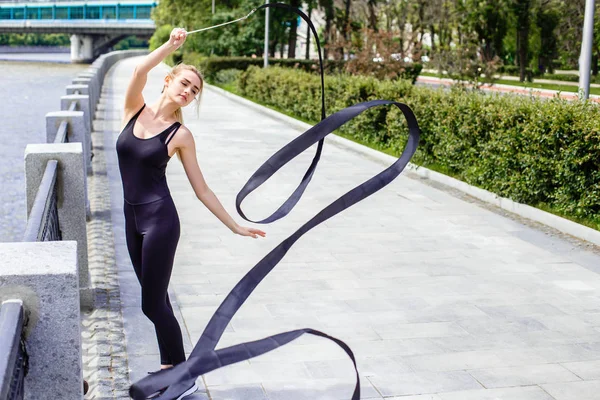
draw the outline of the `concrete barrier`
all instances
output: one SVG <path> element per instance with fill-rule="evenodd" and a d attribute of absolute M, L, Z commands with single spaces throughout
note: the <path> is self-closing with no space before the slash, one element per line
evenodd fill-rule
<path fill-rule="evenodd" d="M 92 104 L 88 95 L 66 95 L 61 97 L 61 111 L 68 111 L 72 103 L 75 102 L 75 111 L 82 111 L 85 116 L 86 126 L 87 130 L 91 133 L 93 127 Z"/>
<path fill-rule="evenodd" d="M 80 310 L 78 287 L 77 243 L 72 241 L 57 241 L 55 242 L 9 243 L 0 243 L 0 303 L 11 298 L 17 298 L 23 301 L 27 322 L 25 326 L 25 335 L 29 360 L 29 371 L 25 379 L 25 400 L 53 399 L 70 400 L 82 400 L 83 394 L 80 319 Z"/>
<path fill-rule="evenodd" d="M 27 216 L 29 217 L 37 191 L 44 173 L 47 160 L 58 160 L 57 193 L 57 201 L 59 225 L 63 240 L 72 240 L 78 243 L 77 249 L 79 270 L 79 284 L 82 307 L 89 308 L 93 306 L 93 300 L 88 267 L 85 178 L 83 166 L 83 153 L 81 143 L 53 144 L 30 144 L 26 146 L 25 155 L 25 167 L 27 206 Z"/>
<path fill-rule="evenodd" d="M 47 143 L 54 143 L 57 130 L 63 121 L 67 121 L 67 137 L 69 143 L 82 143 L 83 155 L 85 162 L 85 167 L 86 175 L 92 175 L 91 156 L 91 148 L 90 144 L 91 138 L 91 134 L 84 111 L 55 111 L 46 114 L 46 133 Z"/>
<path fill-rule="evenodd" d="M 90 100 L 92 104 L 96 104 L 98 102 L 100 90 L 97 86 L 97 82 L 95 79 L 88 77 L 78 77 L 73 79 L 72 84 L 75 85 L 87 85 L 89 89 L 90 95 Z"/>

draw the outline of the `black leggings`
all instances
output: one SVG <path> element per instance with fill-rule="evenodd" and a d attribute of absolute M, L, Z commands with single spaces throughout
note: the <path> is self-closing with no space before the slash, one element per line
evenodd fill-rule
<path fill-rule="evenodd" d="M 127 246 L 134 269 L 141 286 L 142 298 L 142 312 L 154 323 L 162 365 L 170 364 L 175 365 L 185 361 L 185 356 L 181 330 L 172 308 L 167 291 L 172 270 L 174 258 L 180 234 L 180 225 L 178 215 L 171 196 L 167 196 L 156 201 L 139 205 L 131 205 L 125 201 L 124 208 Z"/>

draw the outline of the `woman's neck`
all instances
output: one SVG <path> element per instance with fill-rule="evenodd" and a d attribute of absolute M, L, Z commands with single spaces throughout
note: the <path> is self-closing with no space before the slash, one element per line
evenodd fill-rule
<path fill-rule="evenodd" d="M 175 119 L 174 117 L 175 111 L 180 108 L 180 105 L 174 102 L 170 101 L 165 97 L 161 96 L 155 103 L 149 106 L 153 113 L 154 114 L 153 119 L 158 121 L 171 122 Z"/>

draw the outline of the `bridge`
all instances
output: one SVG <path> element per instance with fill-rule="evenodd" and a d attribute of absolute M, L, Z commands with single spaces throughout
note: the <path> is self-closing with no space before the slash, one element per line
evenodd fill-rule
<path fill-rule="evenodd" d="M 133 1 L 49 1 L 21 3 L 15 2 L 0 2 L 0 34 L 13 33 L 62 33 L 71 35 L 71 60 L 75 63 L 86 63 L 92 61 L 127 36 L 134 35 L 143 38 L 149 38 L 156 29 L 154 22 L 151 18 L 151 12 L 157 5 L 156 1 L 143 0 Z"/>

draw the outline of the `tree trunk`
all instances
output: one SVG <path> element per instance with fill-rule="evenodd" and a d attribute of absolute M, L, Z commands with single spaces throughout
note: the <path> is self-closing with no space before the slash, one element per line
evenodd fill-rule
<path fill-rule="evenodd" d="M 291 23 L 289 36 L 288 47 L 288 58 L 292 59 L 296 58 L 296 53 L 297 31 L 297 23 L 298 19 L 296 14 L 292 14 L 294 18 L 290 21 Z M 290 6 L 297 9 L 301 6 L 300 0 L 290 0 Z"/>
<path fill-rule="evenodd" d="M 277 45 L 277 40 L 273 40 L 271 43 L 269 51 L 271 59 L 275 57 L 275 53 Z"/>
<path fill-rule="evenodd" d="M 312 34 L 310 28 L 307 23 L 306 42 L 306 52 L 305 57 L 307 60 L 310 59 L 310 46 Z M 307 14 L 309 18 L 310 19 L 312 12 L 312 3 L 313 2 L 309 3 L 308 14 Z M 319 40 L 316 37 L 315 40 Z"/>
<path fill-rule="evenodd" d="M 376 10 L 377 0 L 368 0 L 368 6 L 369 22 L 369 26 L 373 31 L 378 32 L 377 23 L 377 17 Z"/>
<path fill-rule="evenodd" d="M 343 35 L 346 40 L 348 40 L 349 34 L 350 9 L 351 7 L 351 0 L 345 0 L 345 11 L 343 29 Z"/>
<path fill-rule="evenodd" d="M 350 26 L 349 22 L 350 20 L 350 16 L 351 0 L 345 0 L 345 11 L 343 24 L 342 31 L 342 35 L 345 42 L 345 46 L 349 45 L 350 30 Z M 341 57 L 342 61 L 344 58 L 345 49 L 342 45 L 339 50 L 340 50 Z"/>
<path fill-rule="evenodd" d="M 325 30 L 323 35 L 324 37 L 324 50 L 323 48 L 324 59 L 328 59 L 329 53 L 328 46 L 331 40 L 331 35 L 332 23 L 334 16 L 334 7 L 333 0 L 320 0 L 319 2 L 320 6 L 324 8 L 325 16 Z"/>
<path fill-rule="evenodd" d="M 530 12 L 531 6 L 531 0 L 515 0 L 515 11 L 517 18 L 517 47 L 520 75 L 520 81 L 524 82 L 527 77 L 526 75 L 526 71 L 528 63 L 529 39 Z"/>

